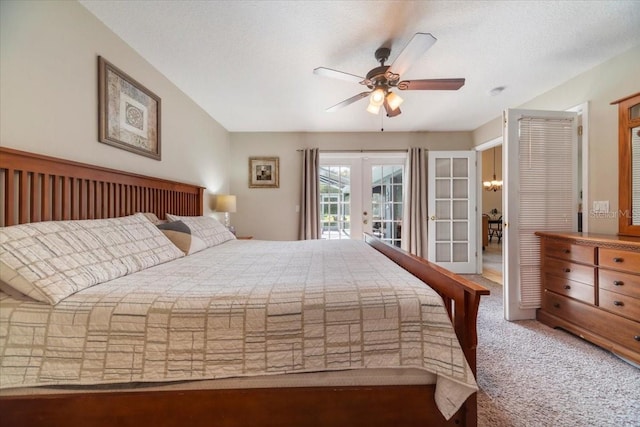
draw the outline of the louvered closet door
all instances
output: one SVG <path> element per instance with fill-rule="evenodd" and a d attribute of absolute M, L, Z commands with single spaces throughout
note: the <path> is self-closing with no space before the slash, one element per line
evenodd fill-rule
<path fill-rule="evenodd" d="M 505 316 L 507 320 L 535 319 L 535 309 L 540 307 L 541 299 L 540 268 L 540 240 L 533 234 L 537 231 L 577 231 L 578 194 L 577 185 L 577 113 L 528 110 L 507 110 L 503 163 L 505 189 L 503 193 L 505 226 L 504 231 L 504 280 Z"/>

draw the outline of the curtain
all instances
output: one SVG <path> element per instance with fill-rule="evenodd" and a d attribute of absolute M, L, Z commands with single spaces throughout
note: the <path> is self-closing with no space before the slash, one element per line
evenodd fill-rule
<path fill-rule="evenodd" d="M 314 148 L 302 150 L 302 187 L 300 208 L 299 235 L 299 240 L 316 239 L 320 239 L 319 208 L 319 149 Z"/>
<path fill-rule="evenodd" d="M 427 178 L 426 149 L 415 147 L 409 149 L 407 158 L 405 194 L 403 211 L 402 248 L 407 251 L 417 256 L 426 257 L 427 233 L 427 219 L 428 217 L 426 200 L 427 196 Z"/>

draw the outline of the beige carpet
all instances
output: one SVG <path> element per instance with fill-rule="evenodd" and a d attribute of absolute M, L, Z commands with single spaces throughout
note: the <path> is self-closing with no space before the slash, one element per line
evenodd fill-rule
<path fill-rule="evenodd" d="M 564 331 L 552 329 L 534 320 L 528 321 L 508 322 L 504 320 L 502 306 L 502 287 L 478 275 L 469 275 L 470 279 L 491 289 L 491 296 L 482 300 L 478 320 L 478 382 L 482 390 L 478 396 L 479 427 L 545 427 L 640 426 L 640 369 L 626 363 L 610 353 Z"/>

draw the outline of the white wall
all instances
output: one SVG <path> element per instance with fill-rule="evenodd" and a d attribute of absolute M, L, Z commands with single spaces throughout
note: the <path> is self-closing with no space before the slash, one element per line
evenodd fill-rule
<path fill-rule="evenodd" d="M 611 216 L 601 215 L 589 217 L 589 231 L 595 233 L 617 234 L 618 228 L 618 219 L 615 214 L 618 210 L 618 111 L 616 105 L 610 105 L 611 102 L 635 93 L 640 92 L 640 46 L 639 46 L 584 73 L 553 89 L 516 108 L 559 110 L 564 110 L 589 101 L 589 201 L 609 200 Z M 474 131 L 474 145 L 478 145 L 502 135 L 502 118 L 496 118 Z M 590 207 L 584 206 L 585 215 L 589 215 Z"/>
<path fill-rule="evenodd" d="M 123 170 L 206 186 L 209 194 L 227 191 L 229 168 L 229 133 L 76 1 L 44 1 L 16 2 L 3 0 L 0 5 L 0 145 L 27 151 Z M 162 98 L 161 147 L 162 160 L 158 161 L 98 142 L 97 58 L 99 54 Z"/>
<path fill-rule="evenodd" d="M 231 133 L 231 167 L 230 186 L 231 192 L 237 196 L 237 212 L 231 215 L 231 220 L 239 235 L 251 235 L 255 238 L 270 240 L 296 240 L 299 222 L 295 206 L 299 204 L 300 196 L 301 154 L 296 150 L 304 148 L 318 148 L 324 151 L 345 150 L 406 149 L 410 147 L 423 147 L 432 150 L 467 150 L 472 148 L 472 134 L 468 132 L 437 133 L 431 132 L 392 133 L 378 132 L 369 133 Z M 248 158 L 254 156 L 275 156 L 280 158 L 280 187 L 276 189 L 248 189 Z"/>

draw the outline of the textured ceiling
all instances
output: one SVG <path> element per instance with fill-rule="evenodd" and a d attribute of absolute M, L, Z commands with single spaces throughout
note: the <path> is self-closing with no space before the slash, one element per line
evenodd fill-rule
<path fill-rule="evenodd" d="M 82 4 L 229 131 L 378 131 L 382 122 L 386 131 L 439 131 L 472 130 L 499 116 L 504 108 L 517 106 L 585 71 L 635 46 L 640 45 L 640 1 L 206 1 L 80 0 Z M 398 91 L 404 99 L 401 115 L 393 118 L 366 113 L 367 100 L 362 100 L 331 114 L 325 109 L 366 89 L 360 84 L 313 75 L 313 69 L 322 66 L 362 76 L 377 65 L 373 52 L 380 46 L 392 47 L 390 64 L 416 32 L 429 32 L 439 40 L 401 78 L 406 79 L 465 77 L 467 83 L 458 91 Z M 498 95 L 492 97 L 488 91 L 501 85 L 506 89 Z M 143 83 L 145 76 L 134 76 Z"/>

